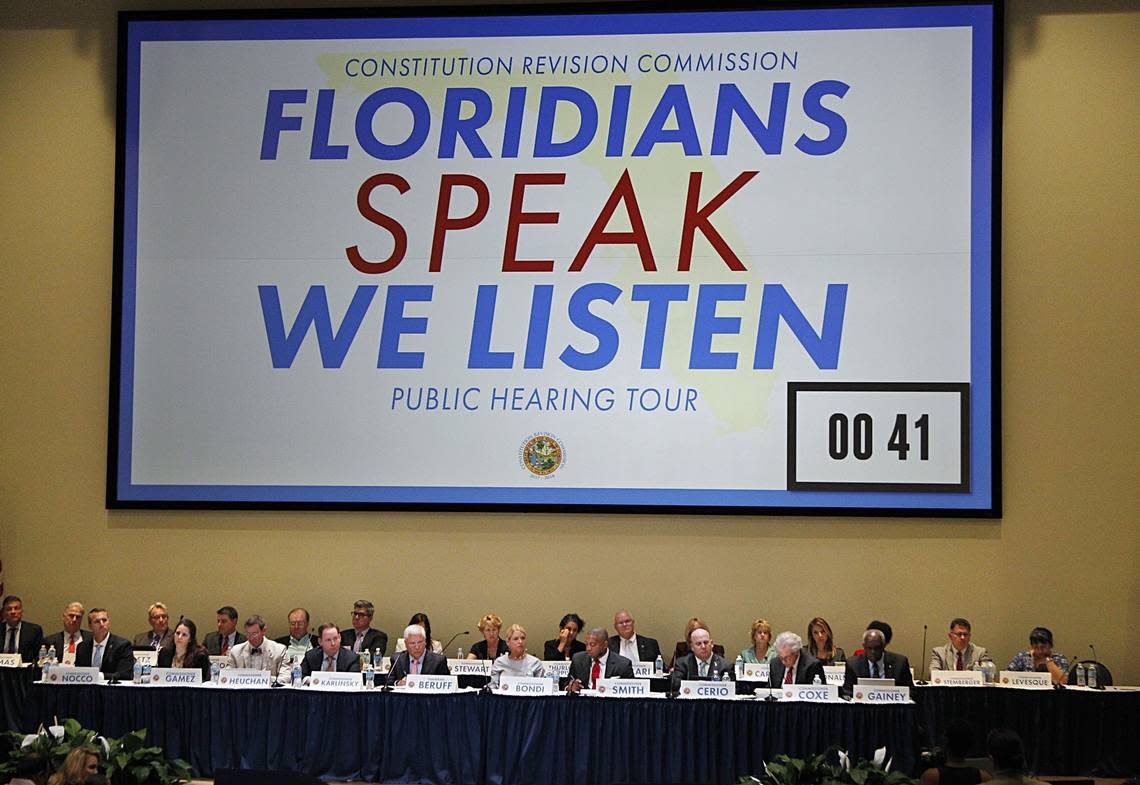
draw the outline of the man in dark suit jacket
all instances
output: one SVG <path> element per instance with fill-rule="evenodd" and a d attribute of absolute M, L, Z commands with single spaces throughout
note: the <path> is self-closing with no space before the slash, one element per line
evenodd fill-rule
<path fill-rule="evenodd" d="M 609 649 L 612 653 L 621 654 L 628 659 L 643 662 L 654 662 L 661 653 L 658 640 L 635 634 L 635 621 L 627 611 L 622 610 L 614 615 L 614 623 L 617 633 L 609 638 Z"/>
<path fill-rule="evenodd" d="M 342 645 L 355 653 L 359 653 L 365 649 L 372 651 L 379 649 L 381 657 L 385 654 L 388 640 L 386 632 L 370 628 L 374 613 L 374 605 L 368 600 L 359 600 L 354 603 L 352 614 L 352 628 L 344 630 L 342 634 Z"/>
<path fill-rule="evenodd" d="M 396 655 L 392 662 L 391 668 L 387 676 L 387 685 L 402 685 L 409 674 L 449 675 L 450 673 L 446 657 L 428 650 L 425 629 L 419 625 L 409 625 L 404 632 L 405 651 Z"/>
<path fill-rule="evenodd" d="M 676 659 L 671 675 L 670 688 L 673 692 L 679 691 L 682 680 L 722 680 L 723 674 L 728 673 L 730 680 L 735 678 L 733 665 L 722 656 L 715 653 L 709 630 L 702 625 L 692 630 L 688 639 L 689 653 Z"/>
<path fill-rule="evenodd" d="M 126 639 L 110 633 L 110 622 L 107 610 L 102 608 L 93 608 L 88 614 L 88 625 L 93 637 L 82 642 L 77 648 L 75 662 L 76 667 L 89 667 L 96 665 L 106 678 L 126 681 L 132 679 L 135 660 L 131 642 Z"/>
<path fill-rule="evenodd" d="M 237 629 L 238 612 L 233 606 L 223 606 L 216 611 L 217 617 L 217 631 L 206 634 L 203 644 L 210 656 L 220 656 L 228 653 L 230 648 L 246 641 L 247 637 Z"/>
<path fill-rule="evenodd" d="M 595 689 L 594 664 L 598 664 L 597 678 L 634 678 L 632 662 L 628 658 L 616 653 L 610 649 L 610 638 L 606 629 L 598 627 L 590 630 L 586 639 L 586 651 L 576 653 L 572 656 L 567 687 L 567 691 L 576 692 L 583 688 Z"/>
<path fill-rule="evenodd" d="M 84 606 L 78 602 L 71 602 L 65 608 L 62 615 L 64 629 L 44 639 L 43 645 L 50 651 L 54 645 L 58 661 L 65 664 L 74 664 L 75 650 L 81 642 L 90 638 L 90 633 L 82 629 L 82 623 L 85 612 Z"/>
<path fill-rule="evenodd" d="M 306 653 L 302 660 L 302 673 L 303 677 L 309 677 L 313 671 L 324 671 L 324 663 L 327 657 L 334 663 L 334 671 L 339 672 L 360 672 L 360 666 L 359 657 L 341 646 L 341 634 L 339 628 L 334 624 L 328 623 L 320 626 L 318 630 L 319 634 L 320 647 L 313 649 Z"/>
<path fill-rule="evenodd" d="M 842 689 L 843 694 L 850 696 L 859 678 L 886 678 L 893 679 L 896 686 L 914 687 L 909 662 L 906 656 L 885 651 L 885 637 L 879 629 L 867 629 L 863 639 L 863 653 L 846 661 L 844 683 Z"/>
<path fill-rule="evenodd" d="M 20 654 L 22 663 L 35 663 L 38 659 L 39 650 L 43 642 L 43 632 L 41 626 L 23 620 L 22 600 L 14 595 L 8 595 L 3 600 L 2 608 L 4 624 L 2 628 L 3 634 L 0 644 L 0 650 L 4 653 Z"/>
<path fill-rule="evenodd" d="M 802 637 L 789 631 L 778 635 L 774 644 L 778 657 L 770 663 L 770 672 L 769 683 L 770 687 L 778 687 L 789 682 L 787 673 L 791 671 L 792 675 L 790 683 L 797 684 L 812 684 L 817 676 L 821 684 L 826 684 L 826 678 L 822 663 L 807 652 L 803 647 Z"/>

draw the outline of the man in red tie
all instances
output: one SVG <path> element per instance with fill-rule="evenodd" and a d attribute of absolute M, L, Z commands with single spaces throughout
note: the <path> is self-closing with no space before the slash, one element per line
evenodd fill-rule
<path fill-rule="evenodd" d="M 949 643 L 931 650 L 930 670 L 970 670 L 987 653 L 985 648 L 972 643 L 971 638 L 972 633 L 970 621 L 959 617 L 951 621 L 948 635 Z"/>
<path fill-rule="evenodd" d="M 74 664 L 76 647 L 90 636 L 90 632 L 81 629 L 85 610 L 83 604 L 78 602 L 71 602 L 64 608 L 62 616 L 63 630 L 45 638 L 43 645 L 49 649 L 54 645 L 58 661 L 64 664 L 70 665 Z"/>
<path fill-rule="evenodd" d="M 802 638 L 794 632 L 786 631 L 777 636 L 774 644 L 778 659 L 771 662 L 769 682 L 771 687 L 779 687 L 785 684 L 811 684 L 817 676 L 821 684 L 826 684 L 826 678 L 822 663 L 810 654 L 803 646 Z"/>
<path fill-rule="evenodd" d="M 212 656 L 225 656 L 229 654 L 231 648 L 247 640 L 246 636 L 237 630 L 238 611 L 233 607 L 227 605 L 220 608 L 216 611 L 217 617 L 217 631 L 207 634 L 203 643 L 208 653 Z"/>
<path fill-rule="evenodd" d="M 609 650 L 609 634 L 607 629 L 600 627 L 589 630 L 586 640 L 586 651 L 576 653 L 572 658 L 566 690 L 570 692 L 577 692 L 583 689 L 596 689 L 598 680 L 604 678 L 634 678 L 632 663 L 628 658 Z"/>

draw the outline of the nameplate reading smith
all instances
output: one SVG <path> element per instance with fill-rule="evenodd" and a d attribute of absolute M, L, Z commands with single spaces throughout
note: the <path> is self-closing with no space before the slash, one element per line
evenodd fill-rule
<path fill-rule="evenodd" d="M 630 697 L 644 697 L 650 694 L 650 683 L 643 679 L 604 678 L 597 681 L 596 693 L 603 697 L 615 697 L 619 698 Z"/>

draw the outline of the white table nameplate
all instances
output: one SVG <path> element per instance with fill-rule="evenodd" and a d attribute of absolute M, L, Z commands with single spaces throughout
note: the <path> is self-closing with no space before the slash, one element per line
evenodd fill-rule
<path fill-rule="evenodd" d="M 210 655 L 209 658 L 211 665 L 216 664 L 221 668 L 227 668 L 229 665 L 229 661 L 228 656 L 220 655 Z M 136 651 L 136 658 L 138 653 Z"/>
<path fill-rule="evenodd" d="M 839 702 L 839 688 L 832 684 L 821 685 L 803 684 L 782 684 L 783 693 L 782 700 L 813 702 Z"/>
<path fill-rule="evenodd" d="M 226 688 L 269 688 L 272 682 L 270 672 L 266 670 L 227 668 L 222 671 L 219 677 L 218 686 Z M 358 686 L 360 682 L 360 675 L 356 674 Z"/>
<path fill-rule="evenodd" d="M 22 666 L 22 662 L 21 655 L 17 653 L 7 653 L 3 654 L 0 654 L 0 667 L 18 668 Z"/>
<path fill-rule="evenodd" d="M 1051 673 L 1034 671 L 1028 672 L 1002 670 L 999 676 L 999 683 L 1003 686 L 1037 689 L 1048 689 L 1052 687 Z"/>
<path fill-rule="evenodd" d="M 153 668 L 157 662 L 157 651 L 150 649 L 138 650 L 133 652 L 134 657 L 136 662 L 144 666 L 149 665 Z"/>
<path fill-rule="evenodd" d="M 930 684 L 934 686 L 947 686 L 958 687 L 963 686 L 967 687 L 984 686 L 984 675 L 981 671 L 965 670 L 961 671 L 953 670 L 942 670 L 936 669 L 931 671 L 930 678 Z"/>
<path fill-rule="evenodd" d="M 561 678 L 569 677 L 570 661 L 558 661 L 543 661 L 542 664 L 547 677 L 557 676 Z"/>
<path fill-rule="evenodd" d="M 635 678 L 644 679 L 653 678 L 658 675 L 654 673 L 655 666 L 655 662 L 642 662 L 636 661 L 632 663 Z"/>
<path fill-rule="evenodd" d="M 845 679 L 845 665 L 833 665 L 831 666 L 822 666 L 825 673 L 825 680 L 827 685 L 843 686 Z"/>
<path fill-rule="evenodd" d="M 201 668 L 154 668 L 151 675 L 151 684 L 158 686 L 183 686 L 200 685 L 203 681 Z"/>
<path fill-rule="evenodd" d="M 877 687 L 873 688 L 855 687 L 852 698 L 854 702 L 863 703 L 888 704 L 904 704 L 910 701 L 909 688 L 904 686 L 896 686 L 892 687 Z"/>
<path fill-rule="evenodd" d="M 757 682 L 768 682 L 770 677 L 770 663 L 766 662 L 762 663 L 754 663 L 744 662 L 738 670 L 736 675 L 738 680 Z"/>
<path fill-rule="evenodd" d="M 700 698 L 732 698 L 735 694 L 735 684 L 731 682 L 692 680 L 681 680 L 679 689 L 678 697 L 687 699 Z"/>
<path fill-rule="evenodd" d="M 391 657 L 385 656 L 381 658 L 380 666 L 377 668 L 378 672 L 386 674 L 391 671 Z"/>
<path fill-rule="evenodd" d="M 45 682 L 54 685 L 85 684 L 102 683 L 104 679 L 103 675 L 97 668 L 91 667 L 56 666 L 52 668 Z"/>
<path fill-rule="evenodd" d="M 417 693 L 453 693 L 458 691 L 458 681 L 456 675 L 441 675 L 417 674 L 407 676 L 404 685 L 406 691 Z"/>
<path fill-rule="evenodd" d="M 455 676 L 464 675 L 489 676 L 490 662 L 483 660 L 453 659 L 448 659 L 448 664 L 450 672 Z"/>
<path fill-rule="evenodd" d="M 547 696 L 554 694 L 554 682 L 549 678 L 501 675 L 497 693 L 511 695 Z"/>
<path fill-rule="evenodd" d="M 650 685 L 648 681 L 642 678 L 602 678 L 597 681 L 596 693 L 601 696 L 618 698 L 631 697 L 644 697 L 650 695 Z"/>

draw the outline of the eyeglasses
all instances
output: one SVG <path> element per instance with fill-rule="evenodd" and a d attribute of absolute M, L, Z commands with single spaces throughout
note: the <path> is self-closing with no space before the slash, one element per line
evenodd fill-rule
<path fill-rule="evenodd" d="M 352 611 L 351 614 L 354 617 L 363 617 L 370 616 L 370 614 L 366 612 L 360 611 Z"/>

